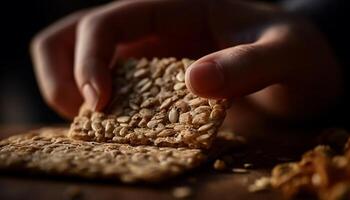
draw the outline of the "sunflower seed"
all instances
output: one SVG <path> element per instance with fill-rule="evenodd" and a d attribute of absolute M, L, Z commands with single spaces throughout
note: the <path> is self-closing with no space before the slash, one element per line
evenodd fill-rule
<path fill-rule="evenodd" d="M 172 108 L 169 113 L 168 117 L 170 122 L 172 123 L 176 123 L 178 121 L 179 115 L 178 110 L 177 112 L 176 108 Z"/>
<path fill-rule="evenodd" d="M 121 116 L 116 119 L 119 123 L 126 123 L 130 121 L 130 116 Z"/>
<path fill-rule="evenodd" d="M 186 84 L 184 83 L 176 83 L 173 88 L 175 90 L 180 90 L 186 87 Z"/>

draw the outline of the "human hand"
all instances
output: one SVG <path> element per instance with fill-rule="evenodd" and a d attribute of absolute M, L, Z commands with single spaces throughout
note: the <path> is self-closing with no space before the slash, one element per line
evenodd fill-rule
<path fill-rule="evenodd" d="M 249 103 L 250 107 L 281 118 L 301 118 L 318 114 L 329 108 L 342 93 L 342 80 L 340 70 L 325 40 L 310 24 L 295 18 L 272 6 L 255 2 L 228 0 L 215 1 L 161 0 L 126 1 L 114 2 L 101 7 L 69 16 L 40 33 L 32 42 L 32 53 L 40 88 L 47 102 L 56 110 L 64 116 L 73 117 L 84 99 L 91 109 L 101 110 L 109 101 L 111 90 L 110 66 L 115 55 L 119 58 L 132 56 L 136 57 L 169 56 L 201 58 L 191 65 L 186 73 L 186 84 L 191 91 L 201 96 L 211 98 L 234 98 L 234 107 L 244 101 Z M 235 112 L 238 117 L 242 116 L 242 112 Z"/>

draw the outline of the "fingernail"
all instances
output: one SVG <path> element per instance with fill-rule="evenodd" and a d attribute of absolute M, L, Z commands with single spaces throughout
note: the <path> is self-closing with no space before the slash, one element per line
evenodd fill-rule
<path fill-rule="evenodd" d="M 217 63 L 211 62 L 205 62 L 191 66 L 186 74 L 187 78 L 186 79 L 188 82 L 187 86 L 188 85 L 190 89 L 193 92 L 200 95 L 209 95 L 214 94 L 221 90 L 225 87 L 224 75 L 222 71 L 219 67 Z"/>
<path fill-rule="evenodd" d="M 88 83 L 83 86 L 82 91 L 85 102 L 89 109 L 94 110 L 96 109 L 98 101 L 98 95 L 97 91 L 93 88 L 91 84 Z"/>

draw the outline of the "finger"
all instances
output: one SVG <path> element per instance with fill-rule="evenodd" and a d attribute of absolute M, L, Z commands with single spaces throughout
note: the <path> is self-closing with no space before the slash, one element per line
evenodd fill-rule
<path fill-rule="evenodd" d="M 189 89 L 194 93 L 203 97 L 216 98 L 221 98 L 240 97 L 260 90 L 272 84 L 280 82 L 290 75 L 292 67 L 287 56 L 292 54 L 293 49 L 286 38 L 287 31 L 282 27 L 277 30 L 267 31 L 254 43 L 240 45 L 222 50 L 203 57 L 190 66 L 186 73 L 186 83 Z"/>
<path fill-rule="evenodd" d="M 107 104 L 111 94 L 111 87 L 110 66 L 115 49 L 117 43 L 122 43 L 137 39 L 145 36 L 155 34 L 166 35 L 170 38 L 173 33 L 180 37 L 186 35 L 186 31 L 179 31 L 179 28 L 186 30 L 193 30 L 202 31 L 203 23 L 200 23 L 202 15 L 198 6 L 193 6 L 195 1 L 171 1 L 149 0 L 147 1 L 126 1 L 114 3 L 101 8 L 92 14 L 87 16 L 79 23 L 77 37 L 77 41 L 75 63 L 75 75 L 79 88 L 83 95 L 88 106 L 92 109 L 100 110 Z M 178 15 L 180 9 L 182 13 Z"/>
<path fill-rule="evenodd" d="M 34 38 L 31 44 L 31 53 L 34 64 L 34 68 L 40 90 L 46 102 L 56 111 L 64 117 L 71 118 L 75 116 L 82 101 L 80 94 L 74 79 L 73 72 L 74 41 L 75 39 L 75 29 L 77 22 L 85 12 L 79 12 L 69 16 L 49 27 Z"/>

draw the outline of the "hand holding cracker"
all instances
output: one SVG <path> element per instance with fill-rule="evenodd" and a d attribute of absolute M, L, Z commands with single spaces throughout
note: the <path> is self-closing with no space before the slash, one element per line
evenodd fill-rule
<path fill-rule="evenodd" d="M 302 20 L 289 15 L 284 11 L 270 5 L 252 2 L 238 1 L 192 1 L 184 0 L 162 1 L 153 0 L 149 1 L 130 1 L 114 2 L 97 8 L 73 14 L 46 29 L 35 38 L 32 47 L 33 56 L 36 66 L 36 72 L 43 95 L 49 104 L 61 114 L 68 117 L 75 116 L 83 99 L 91 109 L 102 110 L 110 100 L 112 91 L 111 72 L 110 68 L 113 58 L 123 58 L 131 56 L 163 57 L 170 56 L 200 58 L 186 70 L 186 86 L 197 95 L 209 98 L 239 98 L 249 95 L 246 99 L 257 109 L 278 117 L 287 118 L 302 118 L 322 113 L 331 107 L 342 93 L 342 80 L 339 67 L 325 40 L 313 26 Z"/>

